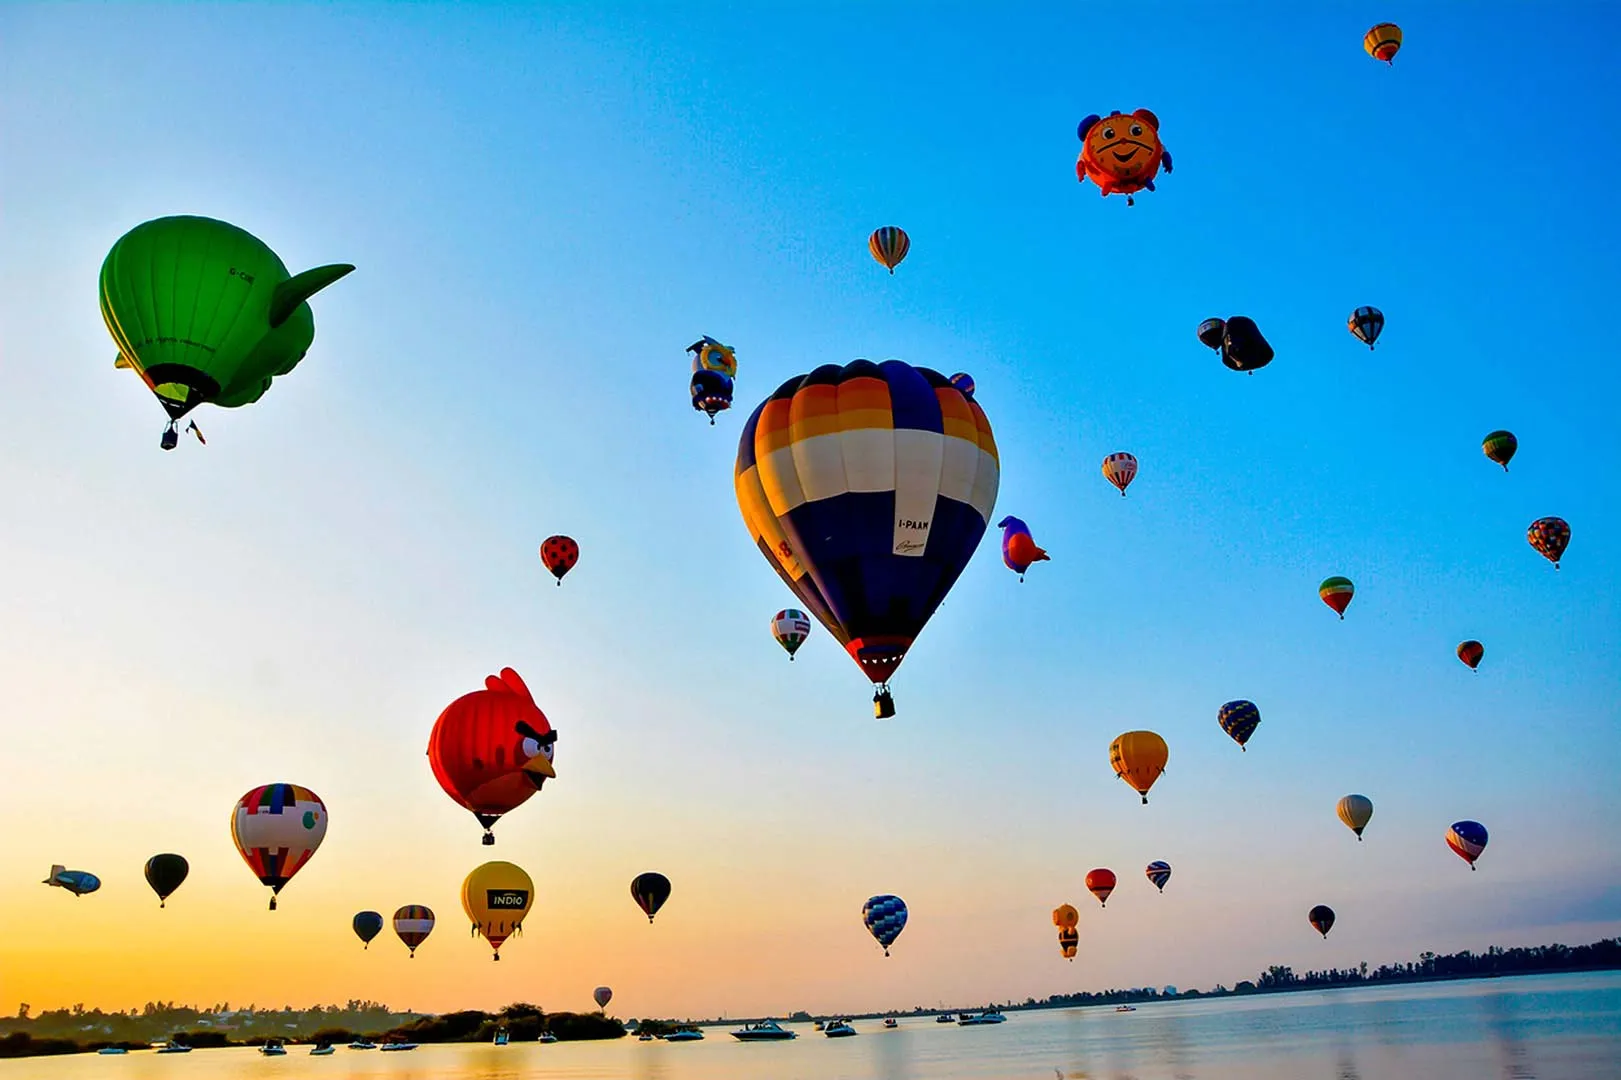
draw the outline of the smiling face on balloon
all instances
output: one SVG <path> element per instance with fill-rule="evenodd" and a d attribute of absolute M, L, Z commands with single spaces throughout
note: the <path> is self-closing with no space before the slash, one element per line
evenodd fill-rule
<path fill-rule="evenodd" d="M 1147 109 L 1139 109 L 1129 115 L 1116 113 L 1092 122 L 1082 136 L 1085 146 L 1083 154 L 1096 169 L 1119 181 L 1130 182 L 1151 179 L 1163 155 L 1163 147 L 1159 139 L 1157 117 Z"/>

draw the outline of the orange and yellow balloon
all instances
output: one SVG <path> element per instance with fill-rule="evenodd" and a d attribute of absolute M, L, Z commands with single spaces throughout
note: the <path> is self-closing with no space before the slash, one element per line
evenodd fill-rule
<path fill-rule="evenodd" d="M 523 919 L 533 905 L 534 897 L 533 882 L 526 872 L 514 864 L 503 861 L 491 861 L 478 866 L 465 878 L 461 892 L 462 905 L 472 924 L 473 931 L 483 936 L 489 943 L 498 962 L 501 944 L 513 933 L 520 932 Z"/>
<path fill-rule="evenodd" d="M 1129 731 L 1117 737 L 1110 746 L 1110 763 L 1116 774 L 1140 794 L 1144 805 L 1148 802 L 1147 793 L 1163 772 L 1168 761 L 1168 747 L 1162 737 L 1151 731 Z"/>
<path fill-rule="evenodd" d="M 886 267 L 892 276 L 895 269 L 906 257 L 909 251 L 909 237 L 904 230 L 896 226 L 883 226 L 873 232 L 869 239 L 869 250 L 875 260 Z"/>
<path fill-rule="evenodd" d="M 1368 55 L 1376 59 L 1390 64 L 1402 45 L 1403 35 L 1401 28 L 1394 23 L 1380 23 L 1368 30 L 1364 37 L 1364 48 Z"/>
<path fill-rule="evenodd" d="M 1061 951 L 1065 958 L 1073 961 L 1078 948 L 1078 927 L 1079 913 L 1072 905 L 1065 903 L 1054 909 L 1052 913 L 1053 924 L 1058 928 L 1058 934 Z"/>

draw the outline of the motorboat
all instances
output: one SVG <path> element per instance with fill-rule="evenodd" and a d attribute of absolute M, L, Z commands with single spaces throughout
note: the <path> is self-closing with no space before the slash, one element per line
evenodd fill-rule
<path fill-rule="evenodd" d="M 979 1013 L 962 1013 L 957 1020 L 958 1026 L 976 1026 L 1005 1023 L 1006 1019 L 999 1010 L 992 1008 Z"/>
<path fill-rule="evenodd" d="M 898 1022 L 894 1017 L 889 1017 L 884 1019 L 883 1026 L 886 1029 L 893 1030 L 898 1028 Z"/>
<path fill-rule="evenodd" d="M 941 1013 L 936 1016 L 935 1022 L 939 1024 L 950 1024 L 957 1021 L 957 1016 L 950 1013 Z"/>
<path fill-rule="evenodd" d="M 1120 1005 L 1116 1007 L 1114 1011 L 1118 1013 L 1125 1013 L 1137 1011 L 1136 1007 L 1128 1004 L 1129 1005 Z"/>
<path fill-rule="evenodd" d="M 191 1052 L 193 1048 L 186 1044 L 170 1042 L 157 1048 L 155 1053 L 162 1054 L 174 1054 L 187 1053 Z"/>
<path fill-rule="evenodd" d="M 508 1045 L 510 1040 L 510 1032 L 504 1027 L 497 1030 L 493 1039 L 493 1044 L 499 1046 Z"/>
<path fill-rule="evenodd" d="M 387 1042 L 380 1046 L 380 1050 L 386 1052 L 395 1052 L 412 1051 L 418 1048 L 418 1044 L 412 1042 L 398 1041 Z"/>
<path fill-rule="evenodd" d="M 695 1028 L 681 1028 L 664 1036 L 664 1042 L 677 1042 L 698 1041 L 704 1039 L 703 1033 Z"/>
<path fill-rule="evenodd" d="M 824 1031 L 826 1027 L 825 1021 L 818 1020 L 814 1022 L 814 1030 L 819 1031 Z"/>
<path fill-rule="evenodd" d="M 775 1021 L 770 1019 L 759 1022 L 746 1024 L 742 1029 L 731 1032 L 733 1037 L 742 1041 L 779 1041 L 797 1038 L 797 1033 L 782 1027 Z"/>
<path fill-rule="evenodd" d="M 550 1044 L 559 1041 L 556 1034 L 548 1030 L 541 1032 L 537 1039 L 538 1042 Z"/>
<path fill-rule="evenodd" d="M 335 1054 L 335 1045 L 328 1043 L 320 1043 L 310 1050 L 310 1056 L 330 1056 Z"/>
<path fill-rule="evenodd" d="M 128 1053 L 127 1048 L 119 1046 L 109 1046 L 98 1049 L 98 1054 L 103 1055 L 123 1055 Z"/>
<path fill-rule="evenodd" d="M 837 1038 L 854 1036 L 859 1033 L 848 1020 L 840 1019 L 826 1024 L 824 1034 L 830 1038 Z"/>
<path fill-rule="evenodd" d="M 355 1039 L 347 1047 L 352 1050 L 371 1050 L 376 1049 L 376 1044 L 370 1040 L 363 1037 Z"/>
<path fill-rule="evenodd" d="M 285 1056 L 287 1053 L 283 1040 L 276 1038 L 272 1038 L 259 1047 L 259 1051 L 262 1055 L 269 1056 Z"/>

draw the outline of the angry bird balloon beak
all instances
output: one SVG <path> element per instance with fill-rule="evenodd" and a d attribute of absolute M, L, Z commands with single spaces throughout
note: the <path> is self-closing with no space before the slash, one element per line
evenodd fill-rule
<path fill-rule="evenodd" d="M 537 782 L 537 787 L 540 780 L 547 778 L 555 778 L 555 771 L 553 765 L 543 754 L 538 754 L 523 765 L 523 770 L 533 780 Z"/>

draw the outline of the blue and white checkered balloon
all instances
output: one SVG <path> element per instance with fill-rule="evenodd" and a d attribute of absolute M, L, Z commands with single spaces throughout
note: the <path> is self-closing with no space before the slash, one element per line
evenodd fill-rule
<path fill-rule="evenodd" d="M 863 920 L 868 930 L 884 949 L 885 955 L 889 955 L 889 946 L 897 939 L 907 922 L 908 910 L 905 902 L 896 896 L 886 894 L 872 897 L 863 904 Z"/>

